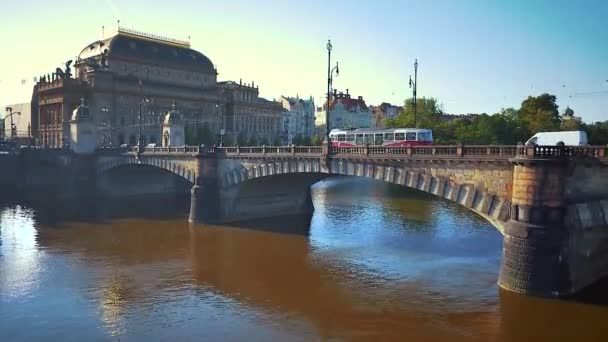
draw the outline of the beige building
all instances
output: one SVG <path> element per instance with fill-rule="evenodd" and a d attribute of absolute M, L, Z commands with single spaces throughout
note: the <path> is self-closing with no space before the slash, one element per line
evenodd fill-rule
<path fill-rule="evenodd" d="M 259 89 L 253 81 L 251 84 L 245 84 L 241 81 L 238 83 L 231 81 L 219 82 L 220 93 L 225 100 L 223 112 L 224 116 L 223 121 L 226 133 L 231 136 L 234 143 L 245 144 L 251 141 L 268 144 L 273 144 L 279 137 L 281 133 L 281 129 L 283 108 L 279 103 L 259 97 Z"/>
<path fill-rule="evenodd" d="M 71 113 L 84 97 L 98 131 L 97 139 L 100 146 L 116 146 L 124 144 L 137 145 L 140 128 L 143 143 L 161 143 L 161 127 L 166 114 L 175 104 L 186 130 L 186 143 L 196 143 L 201 127 L 205 126 L 215 140 L 223 130 L 234 137 L 241 133 L 251 137 L 270 139 L 278 134 L 282 110 L 280 104 L 260 98 L 258 87 L 230 81 L 217 83 L 217 69 L 209 58 L 190 47 L 190 42 L 162 37 L 119 27 L 116 32 L 87 45 L 81 50 L 73 64 L 59 68 L 52 74 L 42 75 L 34 88 L 33 100 L 40 127 L 37 136 L 40 145 L 55 147 L 64 146 L 67 141 Z"/>

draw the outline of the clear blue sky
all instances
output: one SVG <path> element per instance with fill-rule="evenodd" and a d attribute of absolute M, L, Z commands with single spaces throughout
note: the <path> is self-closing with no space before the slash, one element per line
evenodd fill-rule
<path fill-rule="evenodd" d="M 331 37 L 334 45 L 334 60 L 340 61 L 341 73 L 334 84 L 339 89 L 349 88 L 352 95 L 362 95 L 371 105 L 386 101 L 399 104 L 411 94 L 406 84 L 415 58 L 419 60 L 419 96 L 435 96 L 449 113 L 495 113 L 503 107 L 518 106 L 525 97 L 546 92 L 557 95 L 561 112 L 568 104 L 587 122 L 608 120 L 608 0 L 511 0 L 497 1 L 475 0 L 442 0 L 408 1 L 404 0 L 342 1 L 203 0 L 173 1 L 133 0 L 28 1 L 3 2 L 3 17 L 0 23 L 0 38 L 3 42 L 0 67 L 0 105 L 29 100 L 33 77 L 54 70 L 61 62 L 74 58 L 83 47 L 101 36 L 101 26 L 113 27 L 119 18 L 122 26 L 178 38 L 192 37 L 192 47 L 206 54 L 217 65 L 220 79 L 256 81 L 263 96 L 271 99 L 280 95 L 314 96 L 318 104 L 326 86 L 326 40 Z"/>

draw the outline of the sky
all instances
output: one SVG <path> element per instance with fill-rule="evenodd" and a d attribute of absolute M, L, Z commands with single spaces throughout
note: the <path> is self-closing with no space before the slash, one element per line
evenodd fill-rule
<path fill-rule="evenodd" d="M 190 35 L 192 48 L 205 54 L 217 67 L 219 80 L 254 81 L 263 97 L 270 99 L 286 96 L 314 97 L 316 104 L 322 104 L 327 82 L 327 39 L 333 40 L 332 63 L 339 61 L 341 74 L 334 80 L 334 87 L 344 91 L 348 88 L 352 96 L 363 96 L 368 104 L 392 103 L 399 104 L 412 95 L 407 82 L 413 71 L 414 60 L 418 59 L 418 97 L 436 97 L 447 113 L 494 113 L 505 107 L 518 107 L 527 96 L 549 93 L 557 96 L 561 112 L 569 105 L 585 122 L 608 121 L 608 1 L 602 0 L 418 0 L 333 0 L 283 1 L 269 0 L 176 0 L 168 1 L 146 0 L 53 0 L 21 0 L 2 3 L 3 18 L 0 22 L 0 105 L 30 101 L 33 77 L 51 72 L 76 56 L 87 45 L 101 37 L 103 25 L 108 32 L 120 21 L 121 27 L 187 40 Z"/>

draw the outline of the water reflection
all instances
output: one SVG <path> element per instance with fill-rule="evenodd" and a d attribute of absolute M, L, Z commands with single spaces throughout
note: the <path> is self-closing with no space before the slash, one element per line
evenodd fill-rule
<path fill-rule="evenodd" d="M 0 340 L 282 340 L 392 340 L 477 341 L 572 340 L 578 332 L 583 341 L 608 340 L 608 329 L 598 322 L 608 317 L 606 308 L 559 301 L 546 301 L 499 292 L 496 285 L 501 249 L 501 236 L 493 227 L 469 212 L 429 196 L 378 183 L 343 178 L 318 184 L 313 192 L 316 211 L 312 219 L 290 218 L 243 223 L 240 227 L 191 225 L 186 222 L 188 203 L 175 200 L 96 202 L 94 214 L 72 207 L 66 212 L 10 205 L 0 208 Z"/>

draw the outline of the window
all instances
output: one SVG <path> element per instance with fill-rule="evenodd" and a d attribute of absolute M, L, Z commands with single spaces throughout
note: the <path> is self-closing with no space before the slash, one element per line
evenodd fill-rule
<path fill-rule="evenodd" d="M 377 134 L 375 134 L 374 145 L 382 145 L 383 143 L 383 134 L 381 133 Z"/>
<path fill-rule="evenodd" d="M 355 143 L 358 145 L 363 145 L 365 143 L 364 134 L 357 134 L 356 137 Z"/>
<path fill-rule="evenodd" d="M 418 135 L 418 140 L 422 141 L 431 142 L 432 142 L 432 136 L 431 132 L 419 132 Z"/>
<path fill-rule="evenodd" d="M 346 141 L 346 136 L 344 134 L 340 134 L 336 137 L 338 137 L 338 141 L 342 141 L 340 142 Z"/>
<path fill-rule="evenodd" d="M 373 144 L 373 134 L 365 134 L 365 143 L 368 144 Z"/>
<path fill-rule="evenodd" d="M 394 133 L 385 133 L 384 136 L 384 140 L 393 141 L 394 139 Z"/>
<path fill-rule="evenodd" d="M 405 140 L 405 133 L 395 133 L 395 140 L 397 141 L 401 141 Z"/>
<path fill-rule="evenodd" d="M 407 132 L 406 135 L 406 141 L 416 141 L 416 133 L 414 132 Z"/>
<path fill-rule="evenodd" d="M 346 141 L 351 141 L 349 142 L 355 141 L 355 135 L 353 134 L 347 134 L 346 137 Z"/>

